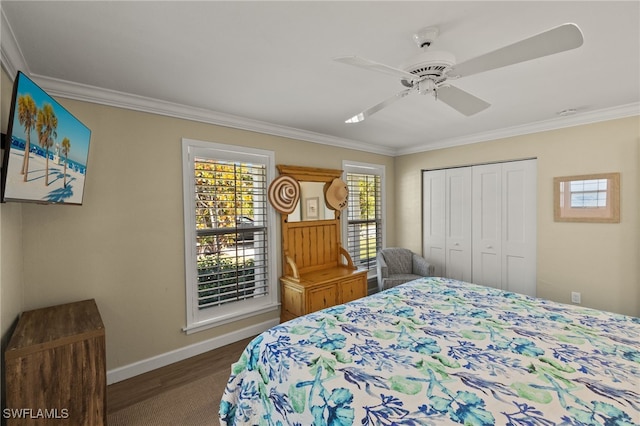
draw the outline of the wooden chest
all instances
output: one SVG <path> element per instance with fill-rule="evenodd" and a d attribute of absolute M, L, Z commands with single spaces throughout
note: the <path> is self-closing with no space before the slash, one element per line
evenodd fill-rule
<path fill-rule="evenodd" d="M 281 277 L 282 302 L 281 317 L 282 322 L 313 312 L 367 296 L 367 271 L 359 271 L 340 266 L 316 271 L 301 275 L 298 281 L 286 276 Z"/>
<path fill-rule="evenodd" d="M 77 302 L 24 312 L 20 318 L 5 353 L 6 395 L 6 409 L 3 413 L 8 425 L 41 425 L 45 424 L 68 425 L 106 425 L 106 382 L 105 329 L 94 299 Z"/>

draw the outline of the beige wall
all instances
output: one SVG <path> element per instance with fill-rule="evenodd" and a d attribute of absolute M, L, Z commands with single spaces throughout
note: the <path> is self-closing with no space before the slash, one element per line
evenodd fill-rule
<path fill-rule="evenodd" d="M 21 206 L 16 204 L 10 205 L 0 205 L 0 309 L 1 315 L 0 319 L 2 350 L 10 338 L 9 334 L 19 314 L 23 309 L 24 305 L 23 288 L 23 253 L 21 235 Z"/>
<path fill-rule="evenodd" d="M 421 232 L 416 232 L 417 219 L 421 214 L 421 169 L 429 169 L 537 157 L 537 296 L 569 303 L 571 290 L 582 293 L 582 305 L 640 317 L 640 217 L 639 213 L 640 117 L 628 118 L 487 142 L 403 156 L 396 158 L 396 243 L 422 252 Z M 602 172 L 621 172 L 621 224 L 560 223 L 553 222 L 552 189 L 553 177 Z"/>
<path fill-rule="evenodd" d="M 24 284 L 21 288 L 11 279 L 3 279 L 2 288 L 12 292 L 19 287 L 23 293 L 23 301 L 17 310 L 2 310 L 9 321 L 23 310 L 95 297 L 102 315 L 107 335 L 107 369 L 114 369 L 199 342 L 229 333 L 252 324 L 278 318 L 278 311 L 189 335 L 180 330 L 186 325 L 181 138 L 185 138 L 248 146 L 275 151 L 276 163 L 341 169 L 343 159 L 386 165 L 388 175 L 393 176 L 393 158 L 380 155 L 277 137 L 83 102 L 59 99 L 61 103 L 91 129 L 92 133 L 84 202 L 82 206 L 63 206 L 8 203 L 2 207 L 3 225 L 9 210 L 22 212 L 10 221 L 17 238 L 6 238 L 3 229 L 2 242 L 22 242 L 22 246 L 11 247 L 17 257 L 24 256 Z M 3 243 L 2 266 L 15 260 Z M 11 87 L 3 73 L 3 105 L 8 105 L 6 87 Z M 2 110 L 5 132 L 7 110 Z M 388 223 L 394 223 L 392 213 Z"/>
<path fill-rule="evenodd" d="M 22 213 L 21 204 L 0 204 L 0 339 L 2 351 L 8 342 L 12 328 L 19 314 L 23 309 L 24 304 L 23 293 L 23 251 L 21 235 L 22 223 Z M 6 76 L 3 71 L 0 76 L 0 87 L 2 95 L 0 99 L 1 125 L 2 133 L 6 132 L 11 94 L 12 83 Z"/>
<path fill-rule="evenodd" d="M 0 316 L 3 336 L 20 311 L 95 297 L 107 329 L 107 369 L 120 367 L 237 330 L 254 323 L 276 318 L 276 312 L 188 335 L 180 331 L 185 324 L 184 255 L 182 200 L 181 137 L 267 149 L 276 152 L 276 163 L 341 169 L 342 159 L 386 165 L 387 178 L 387 246 L 404 245 L 420 251 L 420 169 L 538 156 L 538 295 L 567 302 L 570 291 L 580 291 L 585 305 L 635 315 L 640 314 L 638 216 L 639 118 L 628 119 L 395 158 L 390 157 L 76 101 L 58 100 L 93 130 L 83 206 L 52 206 L 10 203 L 0 206 Z M 622 174 L 622 223 L 617 225 L 554 224 L 550 197 L 552 176 L 619 170 Z M 2 132 L 6 131 L 11 82 L 2 72 Z M 572 158 L 577 149 L 584 149 L 584 153 Z"/>

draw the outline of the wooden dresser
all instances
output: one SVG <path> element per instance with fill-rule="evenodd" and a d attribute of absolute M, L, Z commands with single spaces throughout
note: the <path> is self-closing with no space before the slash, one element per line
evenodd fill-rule
<path fill-rule="evenodd" d="M 106 425 L 106 382 L 105 329 L 94 299 L 23 312 L 5 352 L 6 406 L 9 411 L 8 425 L 54 424 L 59 425 Z"/>
<path fill-rule="evenodd" d="M 283 259 L 283 275 L 280 279 L 281 287 L 281 321 L 284 322 L 303 315 L 360 298 L 367 295 L 367 270 L 357 270 L 348 252 L 341 246 L 340 211 L 334 210 L 333 218 L 321 220 L 290 221 L 286 214 L 281 215 Z M 342 170 L 322 169 L 278 165 L 279 172 L 293 177 L 299 181 L 324 183 L 326 188 L 333 180 L 341 178 Z"/>

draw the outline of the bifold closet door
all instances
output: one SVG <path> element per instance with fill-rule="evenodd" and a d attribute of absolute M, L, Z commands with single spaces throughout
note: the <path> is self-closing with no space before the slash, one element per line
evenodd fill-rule
<path fill-rule="evenodd" d="M 496 164 L 473 166 L 473 201 L 472 248 L 473 269 L 472 274 L 474 283 L 495 287 L 514 292 L 535 296 L 536 290 L 536 159 Z"/>
<path fill-rule="evenodd" d="M 474 283 L 497 288 L 501 288 L 502 277 L 501 260 L 502 254 L 501 250 L 502 244 L 502 193 L 501 188 L 502 164 L 491 164 L 473 167 L 473 197 L 472 201 L 473 209 L 472 239 L 473 253 L 473 269 L 472 274 Z"/>
<path fill-rule="evenodd" d="M 446 221 L 445 234 L 446 240 L 445 244 L 446 248 L 445 265 L 446 277 L 469 282 L 472 282 L 472 247 L 471 216 L 472 212 L 471 199 L 471 187 L 472 171 L 470 167 L 445 169 L 446 195 L 445 217 Z"/>
<path fill-rule="evenodd" d="M 445 268 L 446 238 L 445 234 L 446 224 L 445 213 L 446 215 L 445 176 L 445 170 L 423 171 L 423 198 L 422 202 L 423 206 L 422 222 L 423 238 L 423 256 L 434 266 L 434 276 L 445 277 Z"/>
<path fill-rule="evenodd" d="M 471 167 L 463 167 L 443 170 L 427 171 L 423 172 L 423 255 L 434 267 L 434 275 L 471 282 L 472 265 L 471 260 Z"/>
<path fill-rule="evenodd" d="M 502 169 L 503 218 L 502 223 L 502 282 L 503 289 L 536 297 L 536 247 L 537 225 L 537 190 L 536 177 L 537 171 L 536 160 L 527 160 L 504 163 Z"/>

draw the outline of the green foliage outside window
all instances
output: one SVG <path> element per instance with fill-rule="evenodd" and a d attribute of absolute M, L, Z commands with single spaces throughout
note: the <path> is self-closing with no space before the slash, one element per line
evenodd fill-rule
<path fill-rule="evenodd" d="M 235 258 L 227 257 L 222 257 L 215 255 L 200 256 L 198 260 L 198 279 L 199 307 L 205 307 L 210 303 L 214 303 L 219 304 L 224 301 L 235 301 L 240 297 L 244 298 L 249 295 L 253 294 L 255 287 L 255 272 L 253 259 L 246 259 L 243 263 L 238 263 Z"/>
<path fill-rule="evenodd" d="M 358 185 L 358 190 L 360 213 L 360 217 L 364 219 L 372 218 L 376 218 L 376 204 L 377 184 L 377 179 L 369 179 L 365 177 L 359 180 Z"/>
<path fill-rule="evenodd" d="M 231 227 L 235 227 L 237 216 L 246 216 L 253 217 L 254 210 L 253 201 L 254 181 L 249 166 L 201 160 L 195 162 L 196 194 L 196 229 L 209 229 Z"/>

